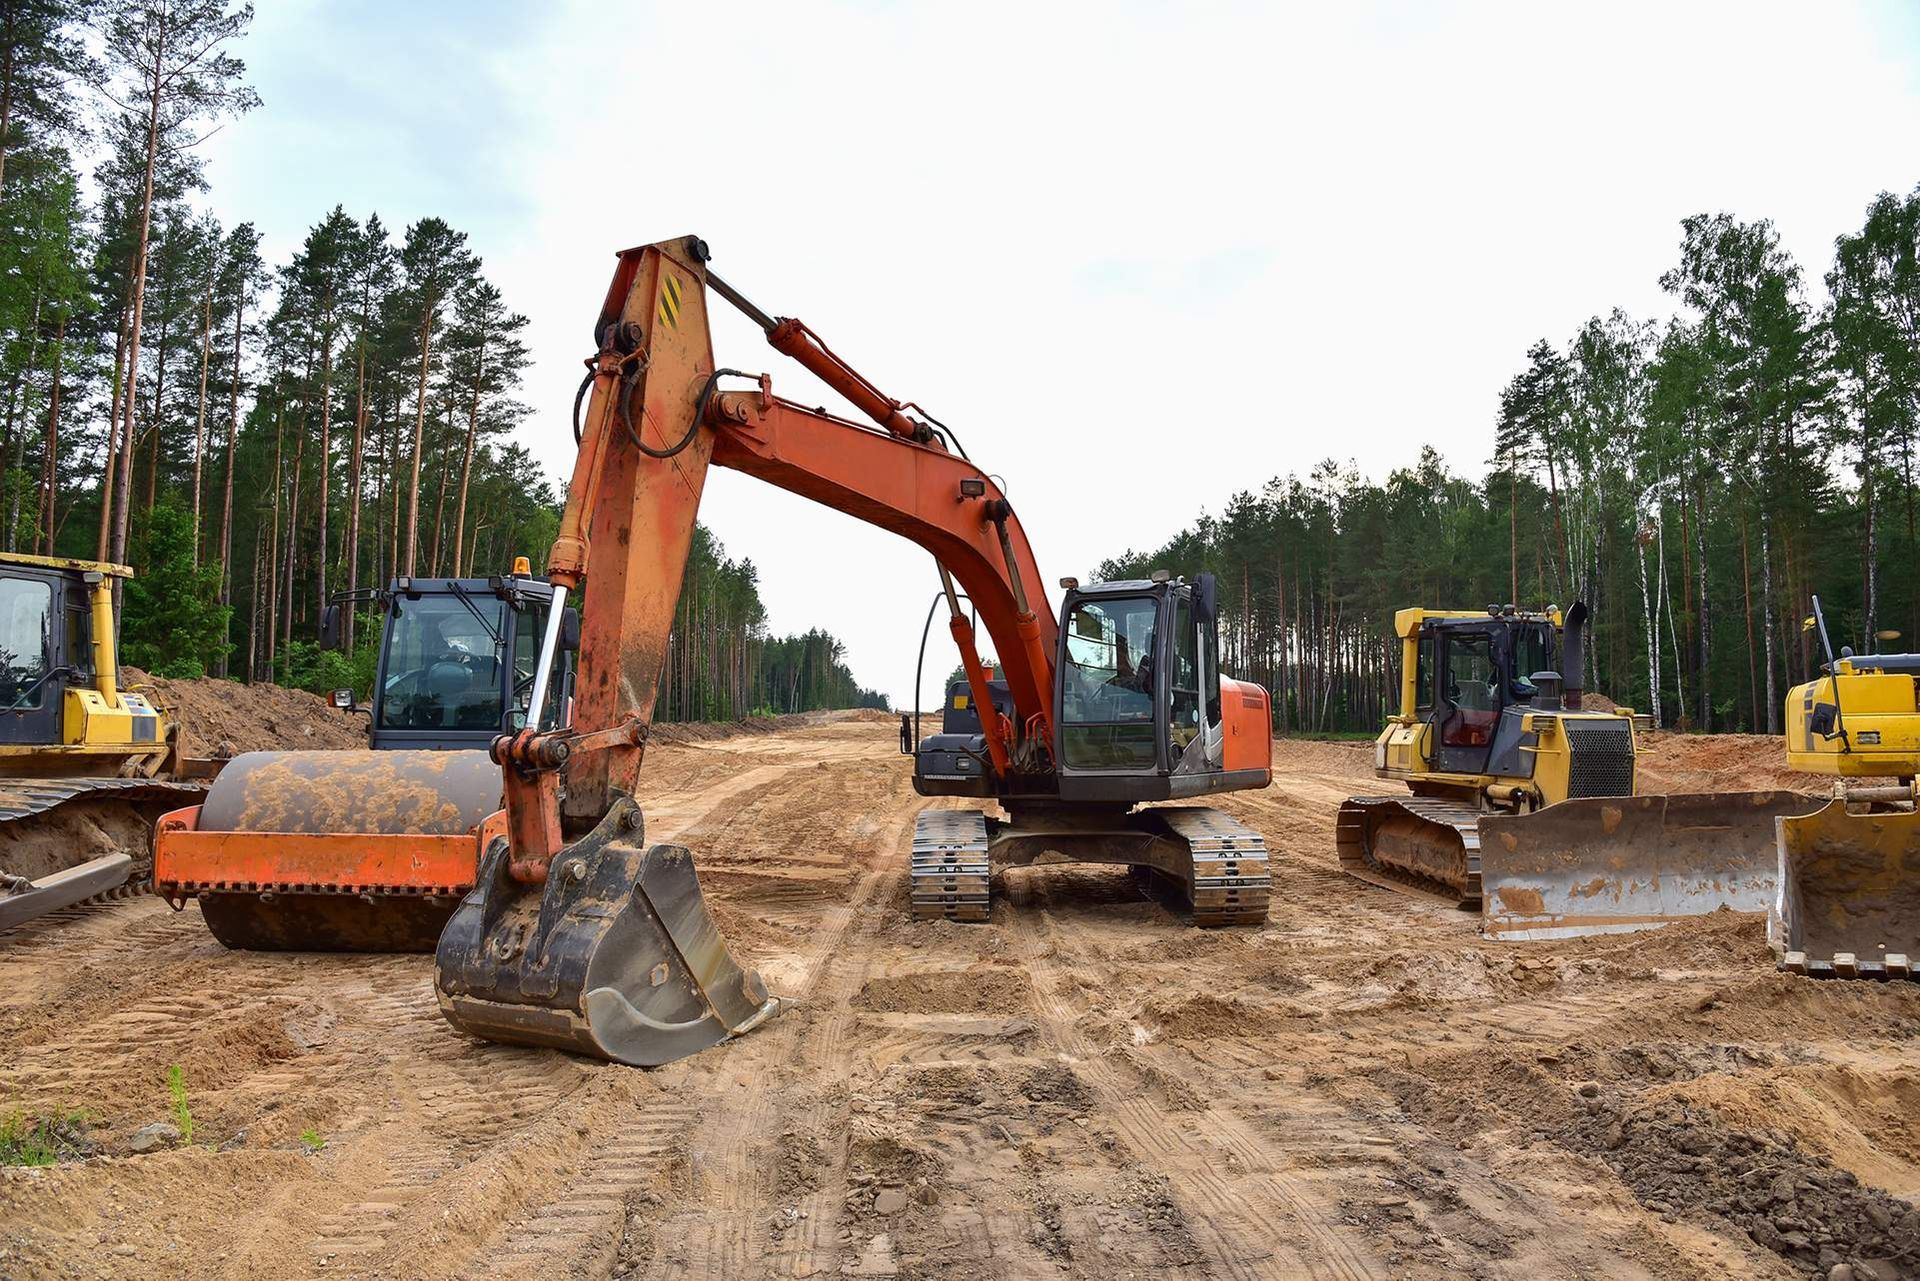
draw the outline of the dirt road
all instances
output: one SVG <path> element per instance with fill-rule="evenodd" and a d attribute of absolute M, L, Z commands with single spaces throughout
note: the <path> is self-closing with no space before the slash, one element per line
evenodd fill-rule
<path fill-rule="evenodd" d="M 83 1108 L 102 1155 L 0 1176 L 0 1277 L 898 1277 L 1687 1278 L 1823 1276 L 1845 1258 L 1898 1256 L 1882 1276 L 1920 1266 L 1920 987 L 1816 983 L 1773 974 L 1758 923 L 1725 918 L 1642 936 L 1539 945 L 1482 942 L 1466 915 L 1350 882 L 1335 870 L 1331 819 L 1341 797 L 1371 787 L 1364 747 L 1283 743 L 1274 788 L 1224 804 L 1265 834 L 1276 855 L 1273 920 L 1261 931 L 1196 931 L 1111 868 L 1012 872 L 990 925 L 916 925 L 905 919 L 907 836 L 917 807 L 890 723 L 850 722 L 778 734 L 663 745 L 649 755 L 644 799 L 650 836 L 689 843 L 732 944 L 794 1006 L 748 1038 L 647 1073 L 464 1040 L 439 1020 L 429 989 L 431 959 L 228 954 L 199 925 L 150 898 L 74 913 L 0 941 L 0 1108 L 27 1116 Z M 134 1132 L 170 1118 L 165 1072 L 184 1069 L 193 1143 L 130 1155 Z"/>

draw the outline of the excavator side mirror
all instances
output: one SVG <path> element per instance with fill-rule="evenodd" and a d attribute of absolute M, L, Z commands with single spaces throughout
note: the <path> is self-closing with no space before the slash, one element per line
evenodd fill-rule
<path fill-rule="evenodd" d="M 1835 738 L 1837 720 L 1837 707 L 1830 703 L 1818 703 L 1813 708 L 1809 716 L 1808 725 L 1811 732 L 1825 739 Z"/>
<path fill-rule="evenodd" d="M 325 607 L 322 617 L 320 643 L 323 650 L 335 651 L 342 647 L 342 619 L 341 606 L 337 604 L 330 604 Z"/>
<path fill-rule="evenodd" d="M 1194 613 L 1200 623 L 1212 625 L 1216 622 L 1217 604 L 1217 577 L 1213 574 L 1204 572 L 1196 575 L 1193 588 Z"/>
<path fill-rule="evenodd" d="M 559 648 L 561 652 L 578 652 L 581 644 L 581 622 L 578 610 L 570 606 L 563 609 L 559 639 Z"/>

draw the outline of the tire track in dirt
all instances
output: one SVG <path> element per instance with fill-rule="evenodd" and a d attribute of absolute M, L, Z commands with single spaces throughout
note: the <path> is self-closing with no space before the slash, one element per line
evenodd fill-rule
<path fill-rule="evenodd" d="M 1213 1095 L 1203 1108 L 1177 1117 L 1150 1098 L 1160 1081 L 1185 1077 L 1185 1065 L 1168 1065 L 1146 1078 L 1121 1066 L 1124 1056 L 1106 1054 L 1078 1029 L 1081 1013 L 1062 992 L 1059 956 L 1078 949 L 1074 933 L 1059 928 L 1050 909 L 1047 877 L 1030 875 L 1010 881 L 1008 896 L 1014 903 L 1013 934 L 1026 961 L 1044 1021 L 1042 1034 L 1073 1060 L 1101 1094 L 1124 1142 L 1144 1161 L 1166 1172 L 1199 1213 L 1189 1215 L 1192 1231 L 1225 1275 L 1237 1278 L 1322 1276 L 1341 1281 L 1380 1281 L 1387 1273 L 1370 1248 L 1334 1224 L 1323 1202 L 1286 1173 L 1288 1161 Z M 1218 1169 L 1217 1156 L 1196 1134 L 1203 1129 L 1236 1158 L 1231 1176 Z M 1314 1246 L 1312 1252 L 1300 1252 L 1291 1242 L 1303 1236 Z M 1275 1221 L 1281 1216 L 1297 1233 Z"/>
<path fill-rule="evenodd" d="M 793 989 L 794 1008 L 756 1036 L 728 1044 L 715 1070 L 740 1085 L 727 1107 L 689 1135 L 688 1146 L 707 1196 L 707 1206 L 696 1220 L 684 1215 L 661 1223 L 648 1277 L 730 1278 L 748 1275 L 752 1261 L 761 1260 L 772 1275 L 810 1275 L 824 1265 L 813 1262 L 819 1254 L 836 1252 L 824 1234 L 832 1221 L 827 1194 L 816 1191 L 807 1204 L 806 1231 L 768 1249 L 768 1212 L 777 1177 L 758 1158 L 760 1142 L 775 1132 L 776 1095 L 784 1088 L 776 1064 L 805 1064 L 818 1068 L 841 1062 L 851 1014 L 849 1003 L 871 962 L 871 940 L 889 903 L 882 890 L 890 884 L 904 897 L 905 862 L 888 856 L 907 847 L 905 832 L 920 803 L 909 795 L 895 800 L 896 814 L 858 849 L 847 846 L 846 862 L 858 864 L 852 892 L 822 914 L 801 980 Z M 733 829 L 752 829 L 758 842 L 782 826 L 767 810 L 791 805 L 804 814 L 816 810 L 820 783 L 809 759 L 806 773 L 763 795 L 760 805 L 731 811 L 707 839 L 727 840 Z M 827 1110 L 817 1105 L 801 1118 L 804 1123 L 823 1124 Z M 849 761 L 872 756 L 870 750 L 838 758 Z"/>

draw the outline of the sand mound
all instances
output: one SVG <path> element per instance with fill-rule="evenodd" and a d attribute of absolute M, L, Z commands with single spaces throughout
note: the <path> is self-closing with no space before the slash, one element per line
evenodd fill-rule
<path fill-rule="evenodd" d="M 161 706 L 171 711 L 181 725 L 182 753 L 191 756 L 230 756 L 253 750 L 340 749 L 364 748 L 367 742 L 365 718 L 333 708 L 316 694 L 267 683 L 248 684 L 213 678 L 172 680 L 150 676 L 136 668 L 121 668 L 122 685 L 151 693 Z"/>
<path fill-rule="evenodd" d="M 656 743 L 689 743 L 719 740 L 745 735 L 783 732 L 816 727 L 837 722 L 864 722 L 897 721 L 897 714 L 870 708 L 859 708 L 749 717 L 729 722 L 657 722 L 650 728 L 649 741 Z"/>

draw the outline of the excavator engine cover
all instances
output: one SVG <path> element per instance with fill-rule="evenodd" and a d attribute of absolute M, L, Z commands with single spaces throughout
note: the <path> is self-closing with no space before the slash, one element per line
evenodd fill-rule
<path fill-rule="evenodd" d="M 430 952 L 459 898 L 472 886 L 480 851 L 491 834 L 502 829 L 500 770 L 484 751 L 254 752 L 235 757 L 214 781 L 203 805 L 163 817 L 156 838 L 155 889 L 177 903 L 196 896 L 208 927 L 226 947 L 244 950 Z"/>
<path fill-rule="evenodd" d="M 1775 819 L 1805 813 L 1821 805 L 1820 799 L 1785 790 L 1743 793 L 1682 794 L 1569 799 L 1528 815 L 1487 815 L 1480 820 L 1480 865 L 1485 935 L 1515 939 L 1552 939 L 1644 929 L 1725 907 L 1738 912 L 1765 913 L 1772 904 L 1776 886 Z"/>
<path fill-rule="evenodd" d="M 1911 958 L 1920 953 L 1920 814 L 1912 811 L 1849 814 L 1846 802 L 1835 799 L 1813 813 L 1782 818 L 1778 825 L 1778 892 L 1769 923 L 1769 936 L 1784 969 L 1817 977 L 1913 978 Z"/>
<path fill-rule="evenodd" d="M 542 884 L 522 884 L 510 876 L 508 840 L 495 838 L 483 858 L 477 885 L 462 901 L 439 940 L 435 989 L 443 1014 L 456 1028 L 490 1040 L 550 1046 L 637 1066 L 656 1066 L 677 1060 L 757 1027 L 781 1008 L 755 973 L 736 964 L 704 903 L 689 850 L 676 845 L 645 846 L 643 815 L 631 797 L 621 794 L 595 829 L 560 852 Z"/>

